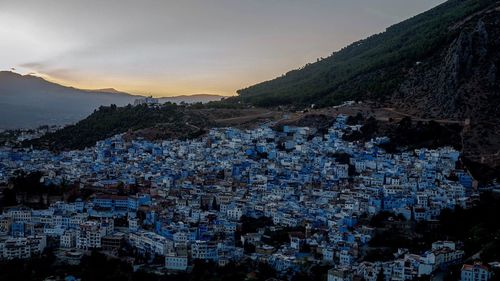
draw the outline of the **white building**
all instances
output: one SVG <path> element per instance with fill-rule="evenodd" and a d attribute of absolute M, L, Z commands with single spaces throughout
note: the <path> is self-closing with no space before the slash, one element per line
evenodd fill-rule
<path fill-rule="evenodd" d="M 161 256 L 165 256 L 165 255 L 173 250 L 173 242 L 166 238 L 153 232 L 143 231 L 138 232 L 129 234 L 129 243 L 143 253 L 156 254 Z"/>
<path fill-rule="evenodd" d="M 186 256 L 177 256 L 174 254 L 170 254 L 172 255 L 167 255 L 165 259 L 165 265 L 166 269 L 173 270 L 178 270 L 183 271 L 187 269 L 188 265 L 188 257 Z"/>
<path fill-rule="evenodd" d="M 47 244 L 47 236 L 43 235 L 36 235 L 32 236 L 27 237 L 31 255 L 38 255 L 42 253 L 45 248 Z"/>
<path fill-rule="evenodd" d="M 491 279 L 492 274 L 487 266 L 483 265 L 480 263 L 476 263 L 473 265 L 465 264 L 462 266 L 461 273 L 461 281 L 487 281 Z"/>
<path fill-rule="evenodd" d="M 134 101 L 134 106 L 146 104 L 147 105 L 157 105 L 159 104 L 159 100 L 151 96 L 149 97 L 148 97 L 137 99 Z"/>
<path fill-rule="evenodd" d="M 191 246 L 191 254 L 193 259 L 210 260 L 216 260 L 217 258 L 217 251 L 216 244 L 212 242 L 203 241 L 197 240 Z"/>
<path fill-rule="evenodd" d="M 244 207 L 238 204 L 234 204 L 236 205 L 231 205 L 227 208 L 227 212 L 226 213 L 228 218 L 232 220 L 238 220 L 242 217 L 244 213 L 243 208 Z"/>
<path fill-rule="evenodd" d="M 8 217 L 11 217 L 13 222 L 31 222 L 32 216 L 31 209 L 25 208 L 12 208 L 7 210 L 3 213 Z"/>
<path fill-rule="evenodd" d="M 0 249 L 3 249 L 2 254 L 3 258 L 8 259 L 25 259 L 30 258 L 31 254 L 29 242 L 27 238 L 10 238 L 0 243 Z"/>
<path fill-rule="evenodd" d="M 326 247 L 322 249 L 323 259 L 325 261 L 327 261 L 332 262 L 334 259 L 334 251 L 333 247 Z"/>
<path fill-rule="evenodd" d="M 63 248 L 72 248 L 76 246 L 76 233 L 73 231 L 65 231 L 62 236 L 61 234 L 60 241 L 60 247 Z"/>
<path fill-rule="evenodd" d="M 84 250 L 95 248 L 101 248 L 101 240 L 104 235 L 105 237 L 105 229 L 101 228 L 98 222 L 92 221 L 88 221 L 81 224 L 76 237 L 76 247 L 82 249 L 86 249 Z"/>

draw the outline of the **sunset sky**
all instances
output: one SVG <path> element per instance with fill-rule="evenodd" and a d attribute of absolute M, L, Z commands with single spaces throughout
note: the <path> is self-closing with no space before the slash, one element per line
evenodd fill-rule
<path fill-rule="evenodd" d="M 0 0 L 0 70 L 14 69 L 21 74 L 35 73 L 52 81 L 81 88 L 114 88 L 132 93 L 166 96 L 202 93 L 232 95 L 236 90 L 277 76 L 328 55 L 352 42 L 382 31 L 389 26 L 440 4 L 444 0 L 175 0 L 77 0 Z"/>

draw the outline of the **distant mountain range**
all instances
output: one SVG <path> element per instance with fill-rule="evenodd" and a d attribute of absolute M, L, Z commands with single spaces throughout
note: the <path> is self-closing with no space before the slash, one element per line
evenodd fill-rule
<path fill-rule="evenodd" d="M 80 89 L 60 85 L 32 75 L 22 75 L 8 71 L 0 71 L 0 129 L 33 128 L 43 125 L 64 125 L 74 123 L 84 118 L 101 106 L 114 104 L 121 106 L 133 104 L 134 100 L 142 97 L 118 91 L 112 88 L 92 90 Z M 172 102 L 179 103 L 183 101 L 187 103 L 220 100 L 222 96 L 210 95 L 196 95 L 194 96 L 183 96 L 160 99 L 160 102 Z"/>

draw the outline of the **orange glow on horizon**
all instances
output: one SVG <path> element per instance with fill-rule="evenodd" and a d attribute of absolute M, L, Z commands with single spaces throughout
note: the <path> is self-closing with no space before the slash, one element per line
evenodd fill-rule
<path fill-rule="evenodd" d="M 174 86 L 169 84 L 168 86 L 157 84 L 152 84 L 151 81 L 132 80 L 128 83 L 124 83 L 119 79 L 104 79 L 100 80 L 96 79 L 91 81 L 80 82 L 73 79 L 67 80 L 58 78 L 48 74 L 36 72 L 28 72 L 22 75 L 30 75 L 42 78 L 50 82 L 56 83 L 63 86 L 85 90 L 114 89 L 117 91 L 133 95 L 148 96 L 152 96 L 158 98 L 179 96 L 184 95 L 188 96 L 201 94 L 214 95 L 218 95 L 226 97 L 235 96 L 236 94 L 236 90 L 232 91 L 231 90 L 203 89 L 196 87 L 192 87 L 185 85 Z M 140 85 L 140 87 L 134 86 L 135 85 Z"/>

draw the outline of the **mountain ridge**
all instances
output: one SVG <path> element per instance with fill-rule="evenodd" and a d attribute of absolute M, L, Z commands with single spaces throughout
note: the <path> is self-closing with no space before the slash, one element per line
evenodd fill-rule
<path fill-rule="evenodd" d="M 83 118 L 92 112 L 100 106 L 113 104 L 122 105 L 122 106 L 133 102 L 137 97 L 126 93 L 113 93 L 79 89 L 62 85 L 48 81 L 40 77 L 29 75 L 23 75 L 12 72 L 4 71 L 0 73 L 0 129 L 33 128 L 42 125 L 65 125 L 73 123 Z"/>
<path fill-rule="evenodd" d="M 450 0 L 426 12 L 420 14 L 402 22 L 388 27 L 386 31 L 355 42 L 325 58 L 314 63 L 310 63 L 301 68 L 292 70 L 281 76 L 237 91 L 239 95 L 235 100 L 251 103 L 255 105 L 268 106 L 290 104 L 308 105 L 312 103 L 326 106 L 338 104 L 349 99 L 382 98 L 393 92 L 404 78 L 406 71 L 420 61 L 429 57 L 454 40 L 466 23 L 476 16 L 488 10 L 495 9 L 498 2 L 491 0 Z"/>
<path fill-rule="evenodd" d="M 52 82 L 41 77 L 28 74 L 24 75 L 10 71 L 0 71 L 0 129 L 34 128 L 43 125 L 67 125 L 75 123 L 86 117 L 101 106 L 108 106 L 112 104 L 123 106 L 134 103 L 136 99 L 144 98 L 144 96 L 132 94 L 111 88 L 95 89 L 81 89 Z M 224 98 L 220 95 L 196 94 L 192 96 L 186 95 L 170 97 L 158 98 L 160 102 L 188 103 L 217 101 Z"/>

